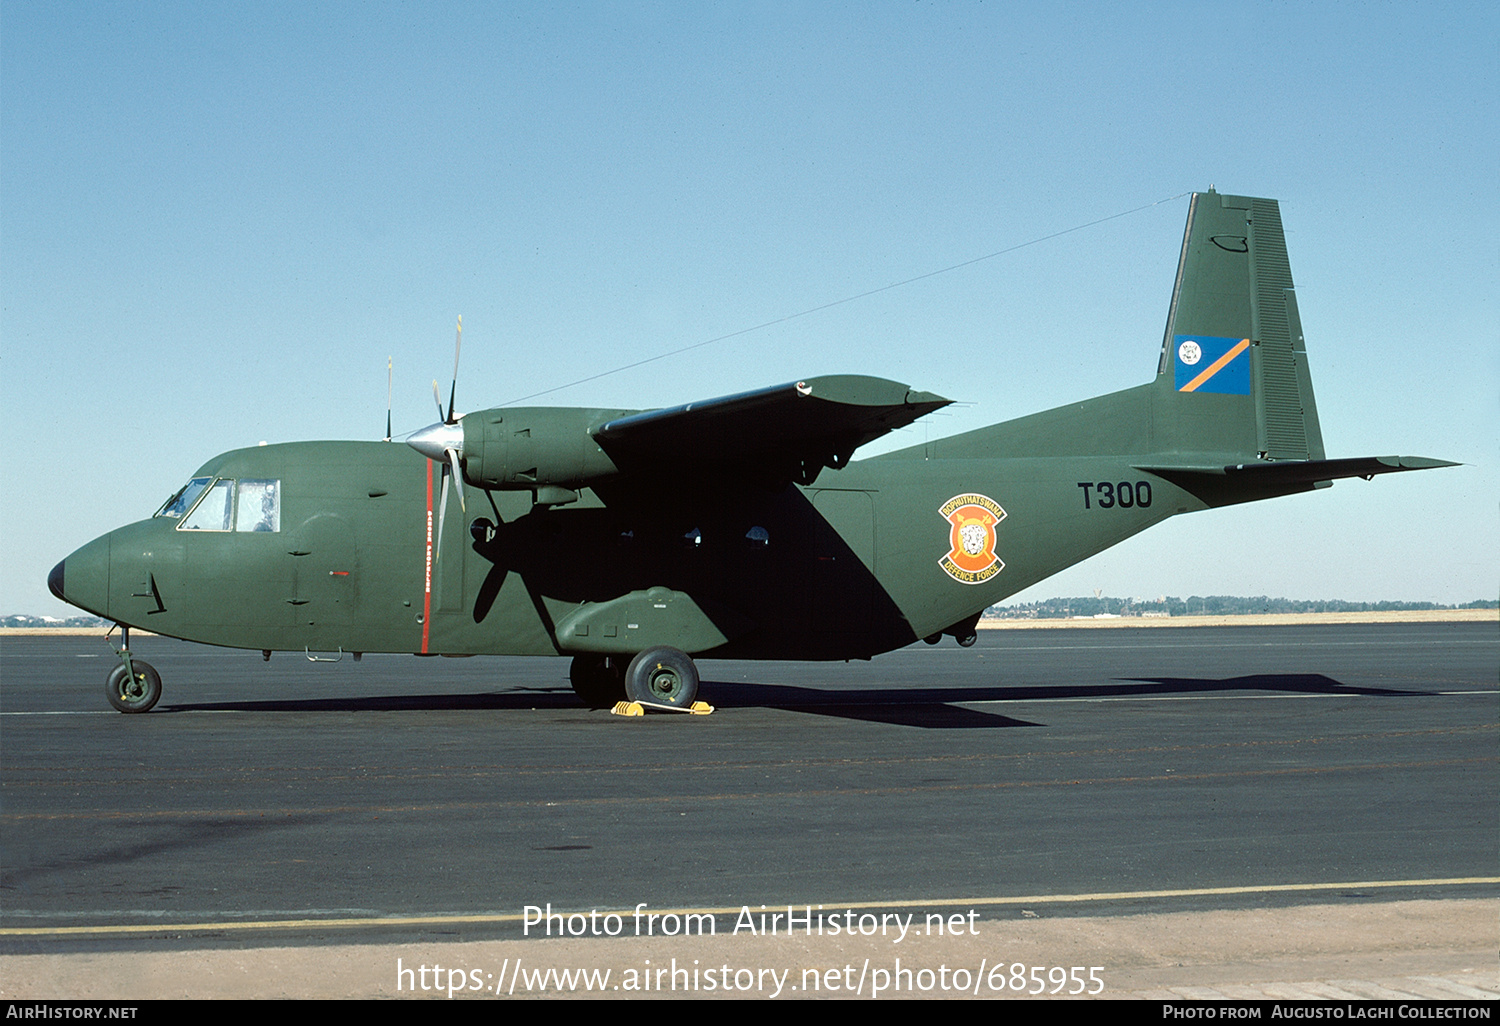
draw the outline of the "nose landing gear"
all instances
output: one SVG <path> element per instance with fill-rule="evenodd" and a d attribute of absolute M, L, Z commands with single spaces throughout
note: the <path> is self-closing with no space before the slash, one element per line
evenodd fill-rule
<path fill-rule="evenodd" d="M 144 660 L 132 657 L 129 648 L 129 627 L 122 627 L 122 645 L 116 652 L 122 662 L 109 673 L 106 684 L 106 696 L 113 707 L 123 713 L 145 713 L 156 705 L 162 693 L 161 677 L 154 667 Z"/>

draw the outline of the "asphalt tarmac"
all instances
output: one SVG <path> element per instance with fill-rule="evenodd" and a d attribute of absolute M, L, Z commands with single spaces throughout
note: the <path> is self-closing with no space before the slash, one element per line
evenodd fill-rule
<path fill-rule="evenodd" d="M 568 911 L 718 909 L 722 928 L 739 908 L 978 910 L 983 918 L 1154 913 L 1494 896 L 1500 867 L 1500 633 L 1492 623 L 1141 630 L 982 631 L 975 648 L 918 645 L 862 664 L 703 662 L 703 694 L 714 715 L 623 718 L 580 707 L 566 682 L 566 659 L 433 659 L 377 655 L 330 665 L 139 637 L 131 647 L 163 675 L 164 699 L 149 715 L 119 715 L 106 706 L 102 683 L 115 658 L 100 638 L 4 637 L 0 653 L 0 953 L 177 945 L 224 946 L 519 937 L 527 905 Z"/>

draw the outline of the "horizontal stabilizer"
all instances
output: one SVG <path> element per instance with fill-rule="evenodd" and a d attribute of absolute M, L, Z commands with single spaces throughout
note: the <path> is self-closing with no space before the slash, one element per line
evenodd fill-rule
<path fill-rule="evenodd" d="M 889 380 L 863 376 L 842 375 L 820 377 L 666 409 L 642 412 L 614 419 L 593 430 L 593 437 L 618 466 L 668 465 L 706 468 L 753 464 L 815 475 L 822 466 L 842 467 L 856 448 L 950 404 L 951 400 Z"/>
<path fill-rule="evenodd" d="M 1170 479 L 1189 477 L 1211 477 L 1263 486 L 1299 485 L 1357 477 L 1368 479 L 1380 474 L 1455 466 L 1461 465 L 1453 462 L 1423 457 L 1385 456 L 1326 460 L 1266 462 L 1262 463 L 1212 466 L 1140 466 L 1136 468 Z"/>

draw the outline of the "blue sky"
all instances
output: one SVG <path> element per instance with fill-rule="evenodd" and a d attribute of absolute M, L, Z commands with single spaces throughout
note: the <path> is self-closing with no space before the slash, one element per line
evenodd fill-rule
<path fill-rule="evenodd" d="M 431 379 L 449 379 L 454 317 L 466 323 L 459 410 L 492 406 L 1213 184 L 1225 191 L 1280 199 L 1328 455 L 1415 454 L 1463 461 L 1465 467 L 1340 485 L 1320 493 L 1176 519 L 1019 596 L 1207 594 L 1467 601 L 1500 589 L 1500 340 L 1497 336 L 1500 20 L 1491 5 L 830 3 L 792 4 L 43 4 L 0 4 L 0 409 L 7 487 L 0 497 L 0 612 L 66 613 L 44 588 L 47 569 L 89 538 L 150 513 L 209 456 L 258 441 L 382 436 L 388 355 L 394 358 L 396 433 L 432 422 Z M 889 376 L 967 403 L 895 436 L 906 445 L 1144 382 L 1154 371 L 1188 201 L 1181 198 L 980 263 L 549 395 L 539 402 L 648 409 L 828 372 Z"/>

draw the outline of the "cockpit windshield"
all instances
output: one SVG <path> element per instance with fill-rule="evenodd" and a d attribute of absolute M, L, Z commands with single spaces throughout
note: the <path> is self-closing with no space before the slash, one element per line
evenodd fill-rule
<path fill-rule="evenodd" d="M 163 517 L 180 518 L 192 507 L 195 501 L 213 479 L 208 477 L 193 478 L 168 500 L 154 516 Z"/>
<path fill-rule="evenodd" d="M 177 530 L 219 532 L 280 532 L 280 481 L 275 479 L 241 479 L 201 477 L 192 479 L 159 510 L 156 516 L 179 519 Z"/>

